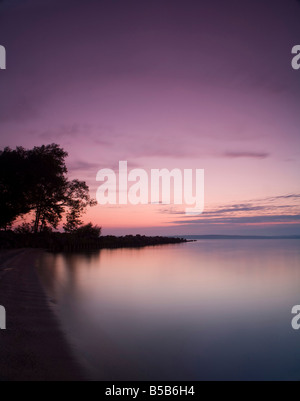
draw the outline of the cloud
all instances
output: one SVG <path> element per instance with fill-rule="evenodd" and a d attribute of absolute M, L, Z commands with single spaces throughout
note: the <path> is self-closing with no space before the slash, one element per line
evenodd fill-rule
<path fill-rule="evenodd" d="M 298 199 L 300 198 L 300 194 L 291 194 L 289 195 L 283 195 L 274 197 L 266 198 L 269 200 L 273 200 L 271 201 L 282 199 Z"/>
<path fill-rule="evenodd" d="M 81 138 L 83 137 L 92 141 L 95 145 L 108 146 L 112 144 L 111 139 L 113 134 L 110 128 L 104 127 L 98 127 L 88 124 L 72 123 L 74 124 L 64 124 L 55 128 L 46 130 L 38 135 L 40 139 L 49 141 L 54 140 Z"/>
<path fill-rule="evenodd" d="M 195 217 L 187 216 L 184 212 L 174 208 L 167 210 L 167 208 L 161 209 L 160 213 L 172 215 L 180 215 L 177 220 L 172 221 L 172 224 L 189 227 L 200 225 L 215 226 L 244 226 L 253 225 L 261 226 L 265 224 L 266 226 L 274 224 L 295 226 L 296 222 L 300 221 L 300 207 L 299 202 L 300 194 L 288 194 L 247 201 L 206 210 L 200 217 Z"/>
<path fill-rule="evenodd" d="M 85 132 L 85 134 L 89 134 L 90 130 L 90 127 L 86 126 L 87 127 L 82 127 L 78 124 L 74 123 L 74 124 L 67 125 L 63 125 L 53 130 L 47 130 L 40 134 L 39 136 L 41 139 L 45 139 L 49 140 L 49 138 L 54 139 L 68 137 L 73 137 L 71 138 L 77 137 L 80 135 L 78 134 Z"/>
<path fill-rule="evenodd" d="M 236 204 L 238 205 L 233 205 L 229 207 L 225 208 L 220 208 L 214 211 L 208 212 L 205 214 L 212 215 L 220 215 L 230 213 L 243 212 L 258 211 L 265 210 L 266 207 L 264 206 L 254 206 L 250 204 Z"/>
<path fill-rule="evenodd" d="M 257 216 L 235 217 L 211 218 L 201 218 L 190 220 L 184 220 L 174 221 L 171 223 L 178 224 L 221 224 L 241 224 L 245 225 L 252 224 L 260 224 L 283 223 L 292 223 L 300 220 L 300 214 L 296 215 L 277 215 Z"/>
<path fill-rule="evenodd" d="M 38 102 L 33 101 L 33 100 L 26 96 L 21 96 L 16 99 L 2 99 L 0 106 L 0 119 L 2 123 L 12 123 L 10 122 L 23 123 L 32 120 L 39 117 Z"/>
<path fill-rule="evenodd" d="M 70 164 L 69 165 L 69 170 L 72 171 L 87 171 L 94 170 L 95 172 L 99 170 L 98 169 L 102 168 L 102 166 L 96 163 L 92 163 L 81 161 L 77 161 Z"/>
<path fill-rule="evenodd" d="M 175 215 L 179 215 L 184 216 L 185 214 L 186 213 L 182 210 L 175 210 L 166 208 L 159 210 L 159 213 L 164 214 Z M 162 202 L 158 202 L 157 204 L 162 204 Z"/>
<path fill-rule="evenodd" d="M 244 216 L 246 212 L 250 217 L 255 212 L 264 212 L 269 214 L 271 213 L 275 214 L 284 209 L 286 213 L 294 214 L 300 212 L 300 207 L 296 201 L 300 198 L 300 194 L 293 194 L 289 195 L 284 195 L 259 199 L 248 201 L 238 204 L 234 204 L 226 206 L 222 206 L 214 209 L 206 210 L 202 215 L 202 217 L 209 218 L 221 218 L 227 215 L 229 217 L 238 216 L 241 212 Z M 184 210 L 179 210 L 173 207 L 161 209 L 160 208 L 159 213 L 163 214 L 174 215 L 181 215 L 182 217 L 186 216 L 187 217 Z M 284 205 L 281 201 L 285 201 L 287 200 L 291 201 Z"/>
<path fill-rule="evenodd" d="M 227 208 L 220 208 L 213 211 L 209 211 L 204 213 L 205 215 L 214 216 L 221 216 L 225 214 L 233 214 L 243 212 L 252 212 L 263 211 L 267 212 L 274 211 L 274 209 L 288 209 L 293 208 L 296 206 L 294 205 L 259 205 L 255 206 L 251 204 L 242 204 L 240 205 L 233 205 Z"/>
<path fill-rule="evenodd" d="M 172 144 L 161 141 L 155 145 L 151 144 L 146 147 L 140 148 L 139 149 L 141 156 L 146 157 L 168 157 L 180 159 L 180 158 L 219 157 L 227 158 L 232 159 L 247 158 L 256 159 L 265 159 L 271 156 L 266 152 L 244 151 L 227 151 L 221 154 L 217 154 L 212 151 L 199 151 L 199 147 L 195 146 L 187 148 L 181 143 L 177 143 L 174 140 Z"/>
<path fill-rule="evenodd" d="M 221 216 L 224 214 L 229 214 L 241 212 L 248 212 L 265 210 L 267 206 L 255 206 L 244 204 L 240 204 L 242 205 L 233 205 L 226 208 L 220 208 L 213 210 L 204 212 L 203 215 L 204 216 L 216 217 Z M 186 215 L 184 210 L 180 210 L 168 209 L 160 209 L 160 213 L 164 214 L 175 215 L 180 215 L 184 216 Z"/>
<path fill-rule="evenodd" d="M 69 163 L 69 171 L 78 172 L 78 171 L 85 172 L 92 171 L 92 170 L 96 173 L 101 169 L 110 169 L 117 173 L 119 172 L 119 164 L 111 164 L 102 162 L 100 163 L 91 162 L 87 162 L 80 160 L 79 160 Z M 128 169 L 138 168 L 141 166 L 137 164 L 132 162 L 128 162 Z"/>
<path fill-rule="evenodd" d="M 222 154 L 223 157 L 234 159 L 239 158 L 246 158 L 263 159 L 267 158 L 271 155 L 269 153 L 265 152 L 245 151 L 228 151 Z"/>

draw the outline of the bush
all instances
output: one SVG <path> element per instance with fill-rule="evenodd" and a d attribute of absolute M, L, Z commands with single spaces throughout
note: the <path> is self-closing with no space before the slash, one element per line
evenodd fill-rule
<path fill-rule="evenodd" d="M 92 222 L 91 224 L 90 222 L 89 224 L 82 226 L 73 231 L 72 234 L 78 237 L 85 239 L 98 239 L 101 235 L 101 227 L 97 226 L 93 226 Z"/>
<path fill-rule="evenodd" d="M 15 228 L 14 232 L 17 234 L 28 234 L 33 232 L 32 225 L 28 223 L 24 223 L 21 225 L 16 228 Z"/>

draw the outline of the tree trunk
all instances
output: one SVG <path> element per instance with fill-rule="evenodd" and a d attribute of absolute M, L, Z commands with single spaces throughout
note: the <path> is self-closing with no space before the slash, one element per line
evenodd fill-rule
<path fill-rule="evenodd" d="M 35 222 L 34 227 L 34 232 L 35 234 L 38 233 L 39 224 L 41 215 L 41 208 L 39 207 L 37 207 L 36 214 Z"/>

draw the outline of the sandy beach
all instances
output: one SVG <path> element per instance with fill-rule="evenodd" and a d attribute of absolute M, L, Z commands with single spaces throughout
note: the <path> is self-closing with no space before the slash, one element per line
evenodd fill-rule
<path fill-rule="evenodd" d="M 0 330 L 0 381 L 78 381 L 86 379 L 76 360 L 55 316 L 48 305 L 48 301 L 38 277 L 35 267 L 35 262 L 41 251 L 33 250 L 18 250 L 14 251 L 0 251 L 0 305 L 5 306 L 7 318 L 7 330 Z"/>

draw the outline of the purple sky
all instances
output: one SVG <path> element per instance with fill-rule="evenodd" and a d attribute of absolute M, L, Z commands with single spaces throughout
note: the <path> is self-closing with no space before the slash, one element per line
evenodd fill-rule
<path fill-rule="evenodd" d="M 102 225 L 105 233 L 125 233 L 132 232 L 186 234 L 300 234 L 299 182 L 300 160 L 300 72 L 291 68 L 291 48 L 300 43 L 300 2 L 295 0 L 204 0 L 112 0 L 1 0 L 0 5 L 0 44 L 7 48 L 7 70 L 0 70 L 0 147 L 21 145 L 27 147 L 55 142 L 63 146 L 70 154 L 68 161 L 70 175 L 87 181 L 94 197 L 97 188 L 96 175 L 99 168 L 116 166 L 119 160 L 128 160 L 129 165 L 145 168 L 204 168 L 206 181 L 205 196 L 205 213 L 199 218 L 186 217 L 180 208 L 157 205 L 132 207 L 95 207 L 85 218 Z"/>

